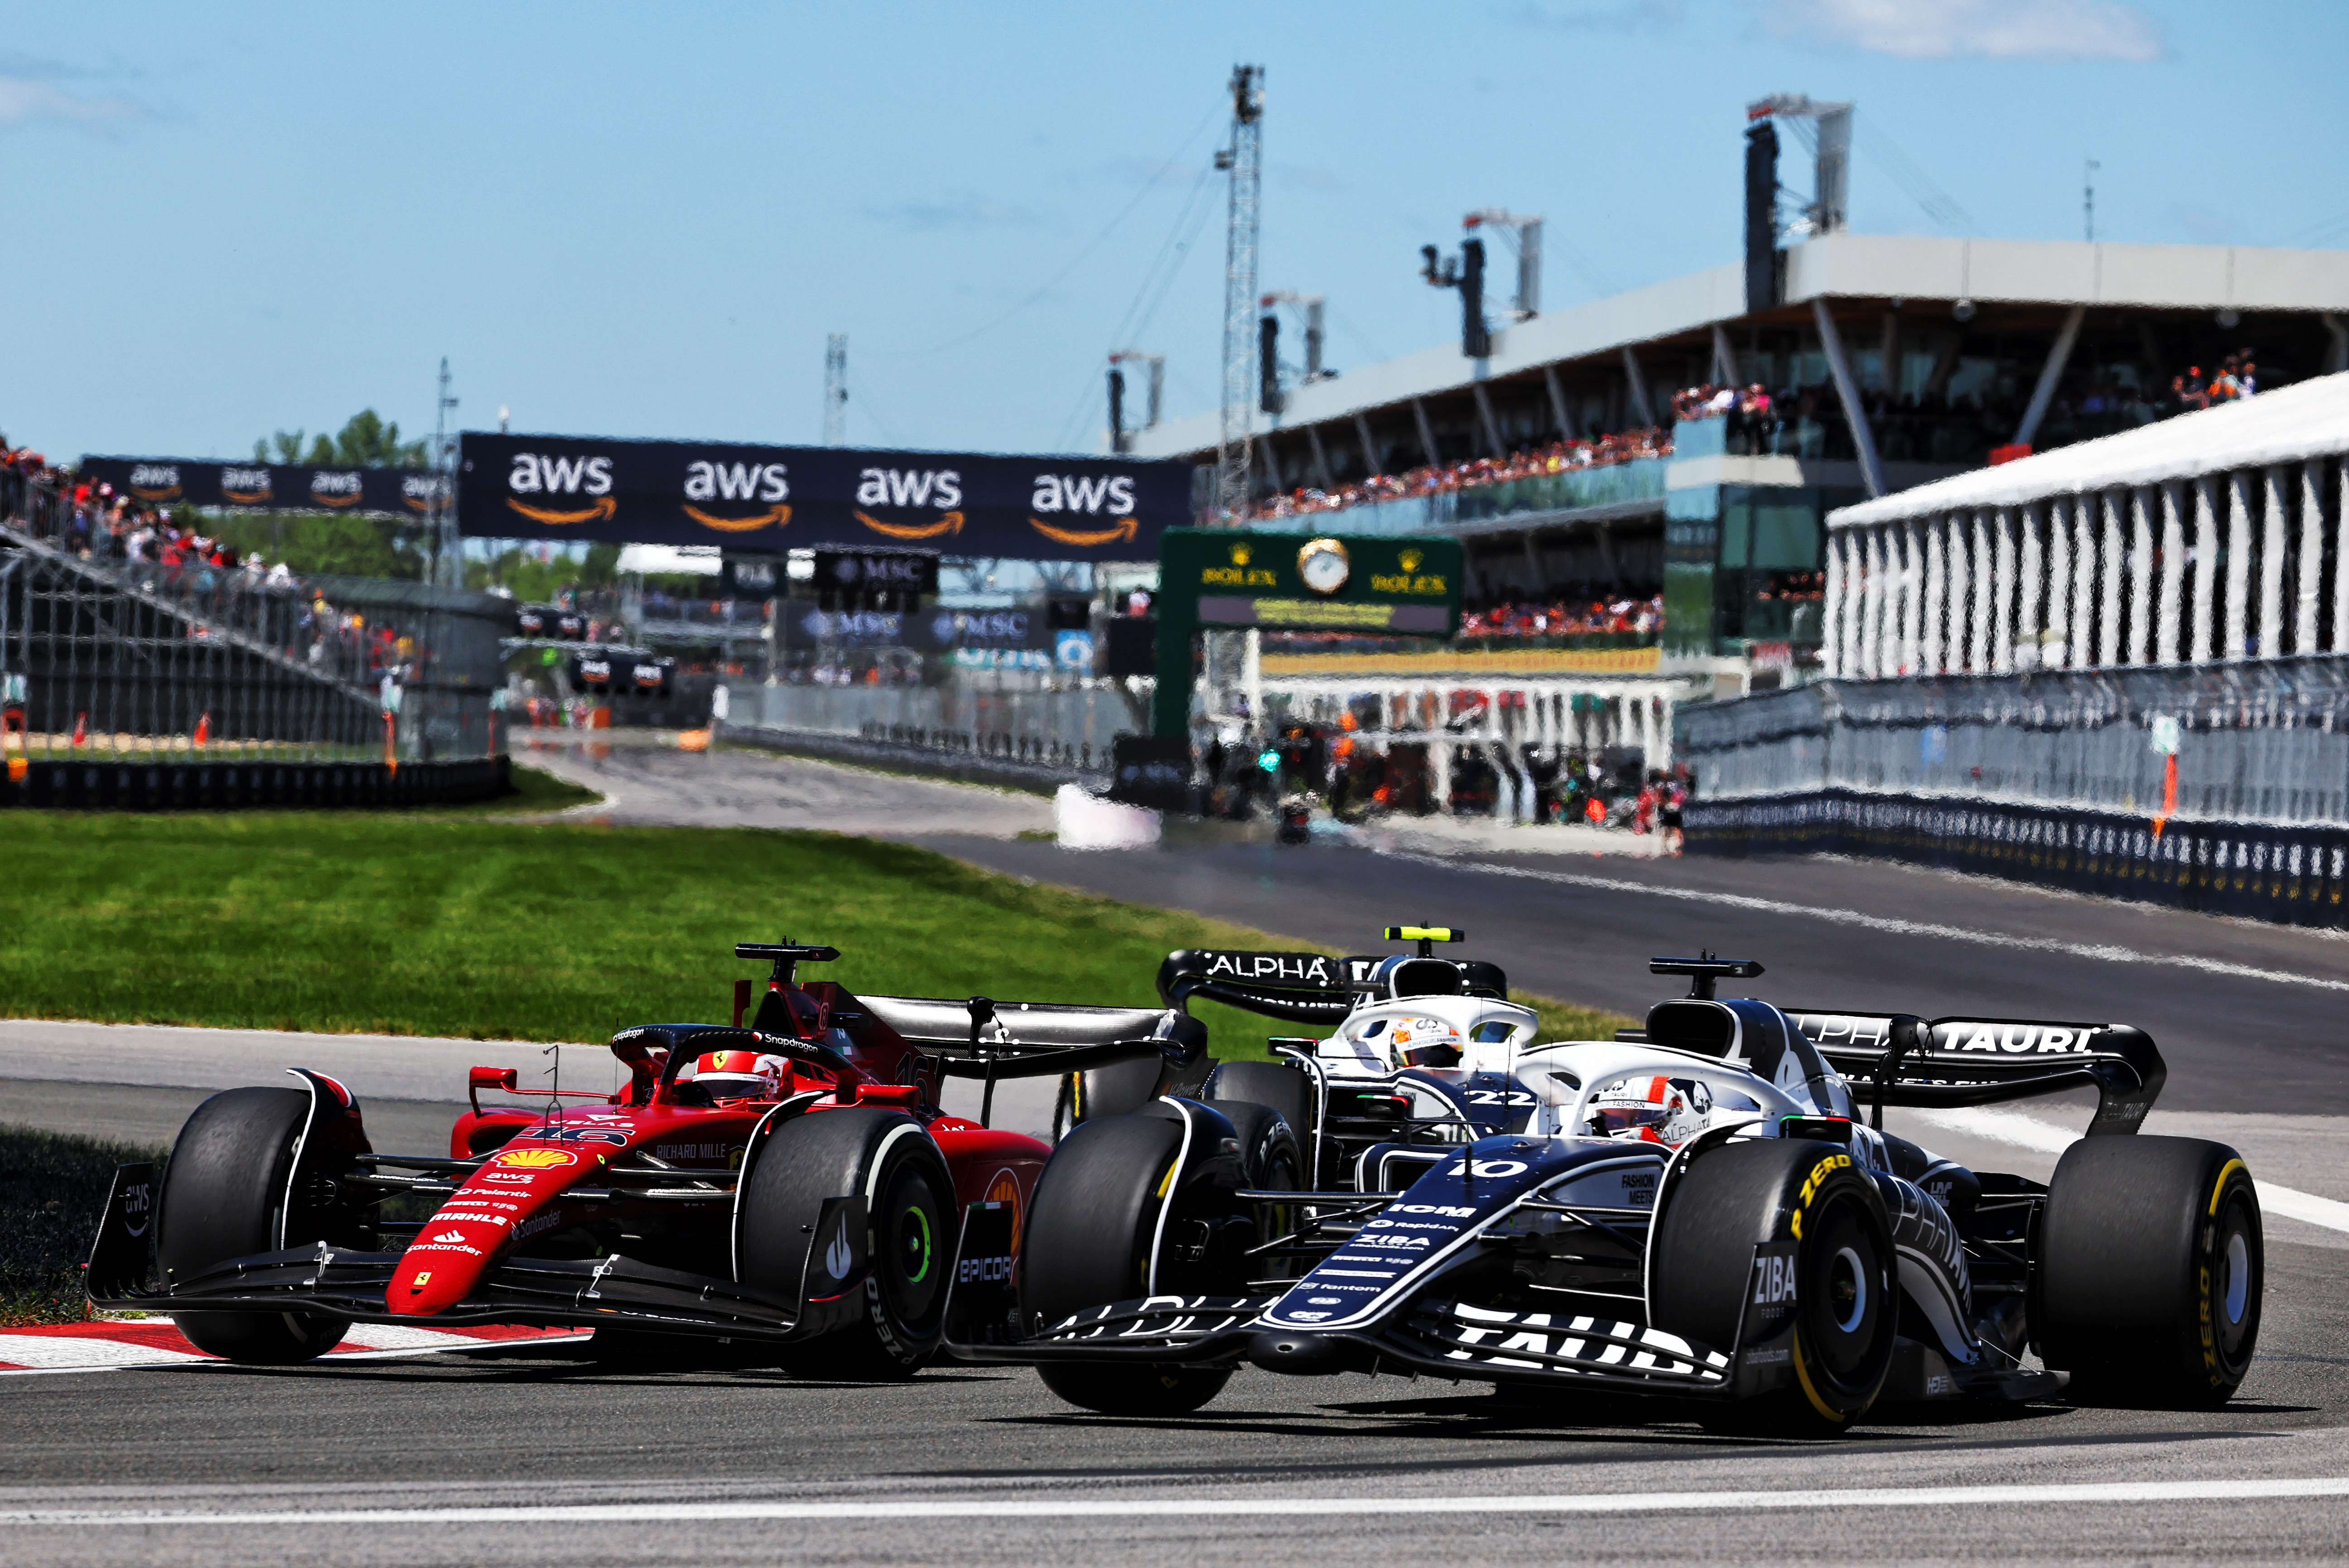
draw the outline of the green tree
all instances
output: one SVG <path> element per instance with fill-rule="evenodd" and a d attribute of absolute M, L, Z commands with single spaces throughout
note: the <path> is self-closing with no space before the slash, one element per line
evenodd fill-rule
<path fill-rule="evenodd" d="M 306 452 L 304 448 L 305 431 L 280 431 L 254 443 L 254 462 L 291 465 L 419 468 L 427 465 L 427 442 L 421 439 L 402 443 L 398 421 L 386 421 L 370 407 L 349 419 L 336 437 L 321 433 L 312 437 Z"/>

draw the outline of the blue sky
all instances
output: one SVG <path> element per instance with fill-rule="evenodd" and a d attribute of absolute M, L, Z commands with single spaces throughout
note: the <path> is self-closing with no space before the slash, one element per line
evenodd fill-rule
<path fill-rule="evenodd" d="M 0 431 L 48 451 L 237 456 L 274 428 L 332 427 L 364 405 L 428 431 L 438 358 L 450 358 L 462 425 L 548 431 L 806 442 L 819 439 L 824 335 L 849 334 L 854 443 L 996 451 L 1091 450 L 1099 437 L 1105 352 L 1130 346 L 1168 356 L 1170 413 L 1212 406 L 1219 327 L 1223 191 L 1200 176 L 1224 133 L 1226 78 L 1238 59 L 1268 67 L 1262 286 L 1322 293 L 1332 302 L 1330 361 L 1341 369 L 1447 339 L 1457 304 L 1416 277 L 1420 244 L 1456 244 L 1463 213 L 1494 205 L 1547 214 L 1552 306 L 1688 272 L 1737 254 L 1743 105 L 1772 91 L 1858 102 L 1853 226 L 1880 232 L 1940 233 L 1876 154 L 1895 148 L 1992 236 L 2077 238 L 2084 159 L 2099 159 L 2099 236 L 2123 241 L 2349 245 L 2349 97 L 2337 87 L 2349 6 L 2054 0 L 1493 0 L 1442 5 L 1183 3 L 1179 5 L 54 5 L 14 16 L 0 54 L 0 168 L 16 209 L 0 249 L 10 331 Z"/>

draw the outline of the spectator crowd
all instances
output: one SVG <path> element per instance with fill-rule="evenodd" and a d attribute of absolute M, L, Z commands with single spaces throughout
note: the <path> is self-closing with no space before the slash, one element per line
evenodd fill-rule
<path fill-rule="evenodd" d="M 1550 602 L 1502 602 L 1482 610 L 1463 613 L 1460 636 L 1508 637 L 1564 636 L 1600 633 L 1653 633 L 1661 628 L 1663 619 L 1663 601 L 1661 594 L 1646 597 L 1588 596 L 1560 597 Z"/>
<path fill-rule="evenodd" d="M 1258 503 L 1247 514 L 1249 521 L 1268 521 L 1339 510 L 1365 504 L 1458 491 L 1646 458 L 1670 456 L 1671 444 L 1669 431 L 1659 426 L 1606 434 L 1590 441 L 1568 440 L 1522 450 L 1505 457 L 1484 457 L 1450 463 L 1426 464 L 1400 473 L 1373 475 L 1329 490 L 1304 488 Z"/>

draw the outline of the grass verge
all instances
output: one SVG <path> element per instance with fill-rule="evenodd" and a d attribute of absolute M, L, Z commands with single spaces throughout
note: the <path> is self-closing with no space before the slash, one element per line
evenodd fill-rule
<path fill-rule="evenodd" d="M 0 1125 L 0 1328 L 85 1321 L 88 1316 L 82 1271 L 118 1164 L 164 1158 L 164 1151 Z"/>
<path fill-rule="evenodd" d="M 756 971 L 731 956 L 735 942 L 790 938 L 835 944 L 844 955 L 823 975 L 873 992 L 1155 1005 L 1154 974 L 1166 951 L 1183 947 L 1299 947 L 1296 941 L 1231 924 L 1028 883 L 911 846 L 820 833 L 509 823 L 481 816 L 246 813 L 213 816 L 24 813 L 6 822 L 11 896 L 0 903 L 0 1010 L 13 1015 L 184 1024 L 567 1041 L 596 1041 L 632 1023 L 726 1019 L 732 980 Z M 1258 1055 L 1278 1024 L 1226 1008 L 1200 1006 L 1217 1055 Z M 1627 1021 L 1532 998 L 1562 1037 L 1606 1035 Z"/>

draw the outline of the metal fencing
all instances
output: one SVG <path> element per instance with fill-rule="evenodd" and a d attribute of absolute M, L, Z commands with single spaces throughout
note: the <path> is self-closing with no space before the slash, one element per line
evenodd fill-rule
<path fill-rule="evenodd" d="M 1715 802 L 1793 798 L 1828 789 L 1932 803 L 1969 801 L 2178 816 L 2186 820 L 2292 826 L 2349 824 L 2349 655 L 2312 656 L 2198 665 L 1994 676 L 1911 677 L 1860 681 L 1830 680 L 1735 701 L 1682 707 L 1676 717 L 1678 754 L 1696 770 L 1701 800 Z M 2159 720 L 2177 723 L 2175 805 L 2166 781 L 2169 756 L 2152 745 Z"/>
<path fill-rule="evenodd" d="M 47 486 L 18 483 L 0 497 L 0 745 L 13 757 L 209 761 L 443 760 L 492 755 L 502 743 L 495 715 L 512 609 L 494 597 L 411 583 L 226 569 L 198 558 L 142 561 Z"/>
<path fill-rule="evenodd" d="M 999 757 L 1089 772 L 1108 770 L 1117 733 L 1147 732 L 1146 721 L 1109 680 L 1034 678 L 1023 684 L 1018 676 L 969 674 L 938 685 L 829 687 L 811 684 L 765 684 L 739 680 L 727 682 L 727 723 L 796 733 L 841 737 L 942 752 Z"/>

